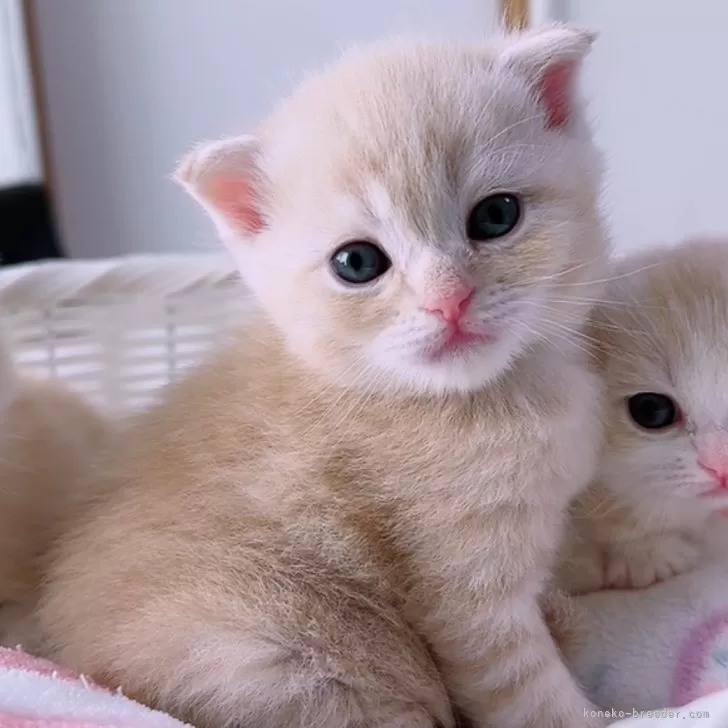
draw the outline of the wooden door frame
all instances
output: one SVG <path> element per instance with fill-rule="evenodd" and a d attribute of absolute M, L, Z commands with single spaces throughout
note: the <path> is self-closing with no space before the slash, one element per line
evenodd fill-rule
<path fill-rule="evenodd" d="M 499 0 L 500 12 L 505 28 L 510 31 L 522 30 L 530 26 L 543 24 L 552 21 L 556 18 L 562 18 L 565 12 L 565 0 Z"/>
<path fill-rule="evenodd" d="M 515 31 L 525 29 L 529 24 L 529 0 L 500 0 L 500 11 L 504 26 L 509 31 Z"/>

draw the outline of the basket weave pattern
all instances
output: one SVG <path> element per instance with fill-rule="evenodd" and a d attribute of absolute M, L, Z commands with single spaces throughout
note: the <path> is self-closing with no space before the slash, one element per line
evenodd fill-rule
<path fill-rule="evenodd" d="M 0 303 L 4 333 L 18 367 L 29 374 L 60 379 L 111 412 L 122 413 L 152 404 L 167 383 L 196 363 L 236 325 L 242 321 L 252 305 L 228 258 L 209 254 L 169 256 L 137 256 L 101 261 L 52 261 L 0 269 Z"/>

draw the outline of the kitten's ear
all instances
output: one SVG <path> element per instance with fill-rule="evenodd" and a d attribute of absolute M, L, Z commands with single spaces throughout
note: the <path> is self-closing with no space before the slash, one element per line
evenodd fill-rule
<path fill-rule="evenodd" d="M 259 141 L 254 136 L 243 136 L 219 141 L 203 143 L 188 153 L 173 176 L 208 212 L 219 227 L 227 228 L 241 237 L 252 237 L 263 229 L 265 222 L 261 207 L 263 200 L 263 176 L 259 165 L 261 153 Z"/>
<path fill-rule="evenodd" d="M 526 76 L 535 89 L 546 110 L 546 121 L 548 128 L 561 129 L 568 126 L 574 112 L 577 80 L 582 63 L 597 36 L 596 32 L 560 25 L 555 25 L 515 35 L 500 56 L 501 63 Z"/>

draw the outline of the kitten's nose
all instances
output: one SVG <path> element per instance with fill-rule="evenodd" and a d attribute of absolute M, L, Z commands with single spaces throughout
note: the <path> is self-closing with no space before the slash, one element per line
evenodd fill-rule
<path fill-rule="evenodd" d="M 474 295 L 474 287 L 465 284 L 442 294 L 438 294 L 426 297 L 422 304 L 423 309 L 437 316 L 447 323 L 458 323 L 465 313 Z"/>
<path fill-rule="evenodd" d="M 698 465 L 714 480 L 723 487 L 728 487 L 728 432 L 720 429 L 700 434 L 696 439 L 698 454 Z"/>
<path fill-rule="evenodd" d="M 698 465 L 704 471 L 721 487 L 728 487 L 728 466 L 727 466 L 720 470 L 715 469 L 705 465 L 705 464 L 698 460 Z"/>

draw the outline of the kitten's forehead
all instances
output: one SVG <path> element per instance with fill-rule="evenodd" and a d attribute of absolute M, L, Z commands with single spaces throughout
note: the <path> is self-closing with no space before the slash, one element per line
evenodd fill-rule
<path fill-rule="evenodd" d="M 661 388 L 673 393 L 699 418 L 728 420 L 728 241 L 695 241 L 670 251 L 660 250 L 630 259 L 618 268 L 619 279 L 611 288 L 612 305 L 602 308 L 597 320 L 602 322 L 600 337 L 609 343 L 608 374 L 612 386 L 627 389 Z"/>
<path fill-rule="evenodd" d="M 293 96 L 282 104 L 263 130 L 269 152 L 268 171 L 276 186 L 294 186 L 310 189 L 334 188 L 356 198 L 379 213 L 391 206 L 412 211 L 413 220 L 423 225 L 428 211 L 437 210 L 439 198 L 468 186 L 475 179 L 482 188 L 505 185 L 517 188 L 528 184 L 527 176 L 537 174 L 544 165 L 545 146 L 538 143 L 544 124 L 524 79 L 497 66 L 487 47 L 476 49 L 426 43 L 395 46 L 385 52 L 354 54 L 301 86 Z M 530 150 L 537 151 L 527 162 L 519 163 Z"/>

